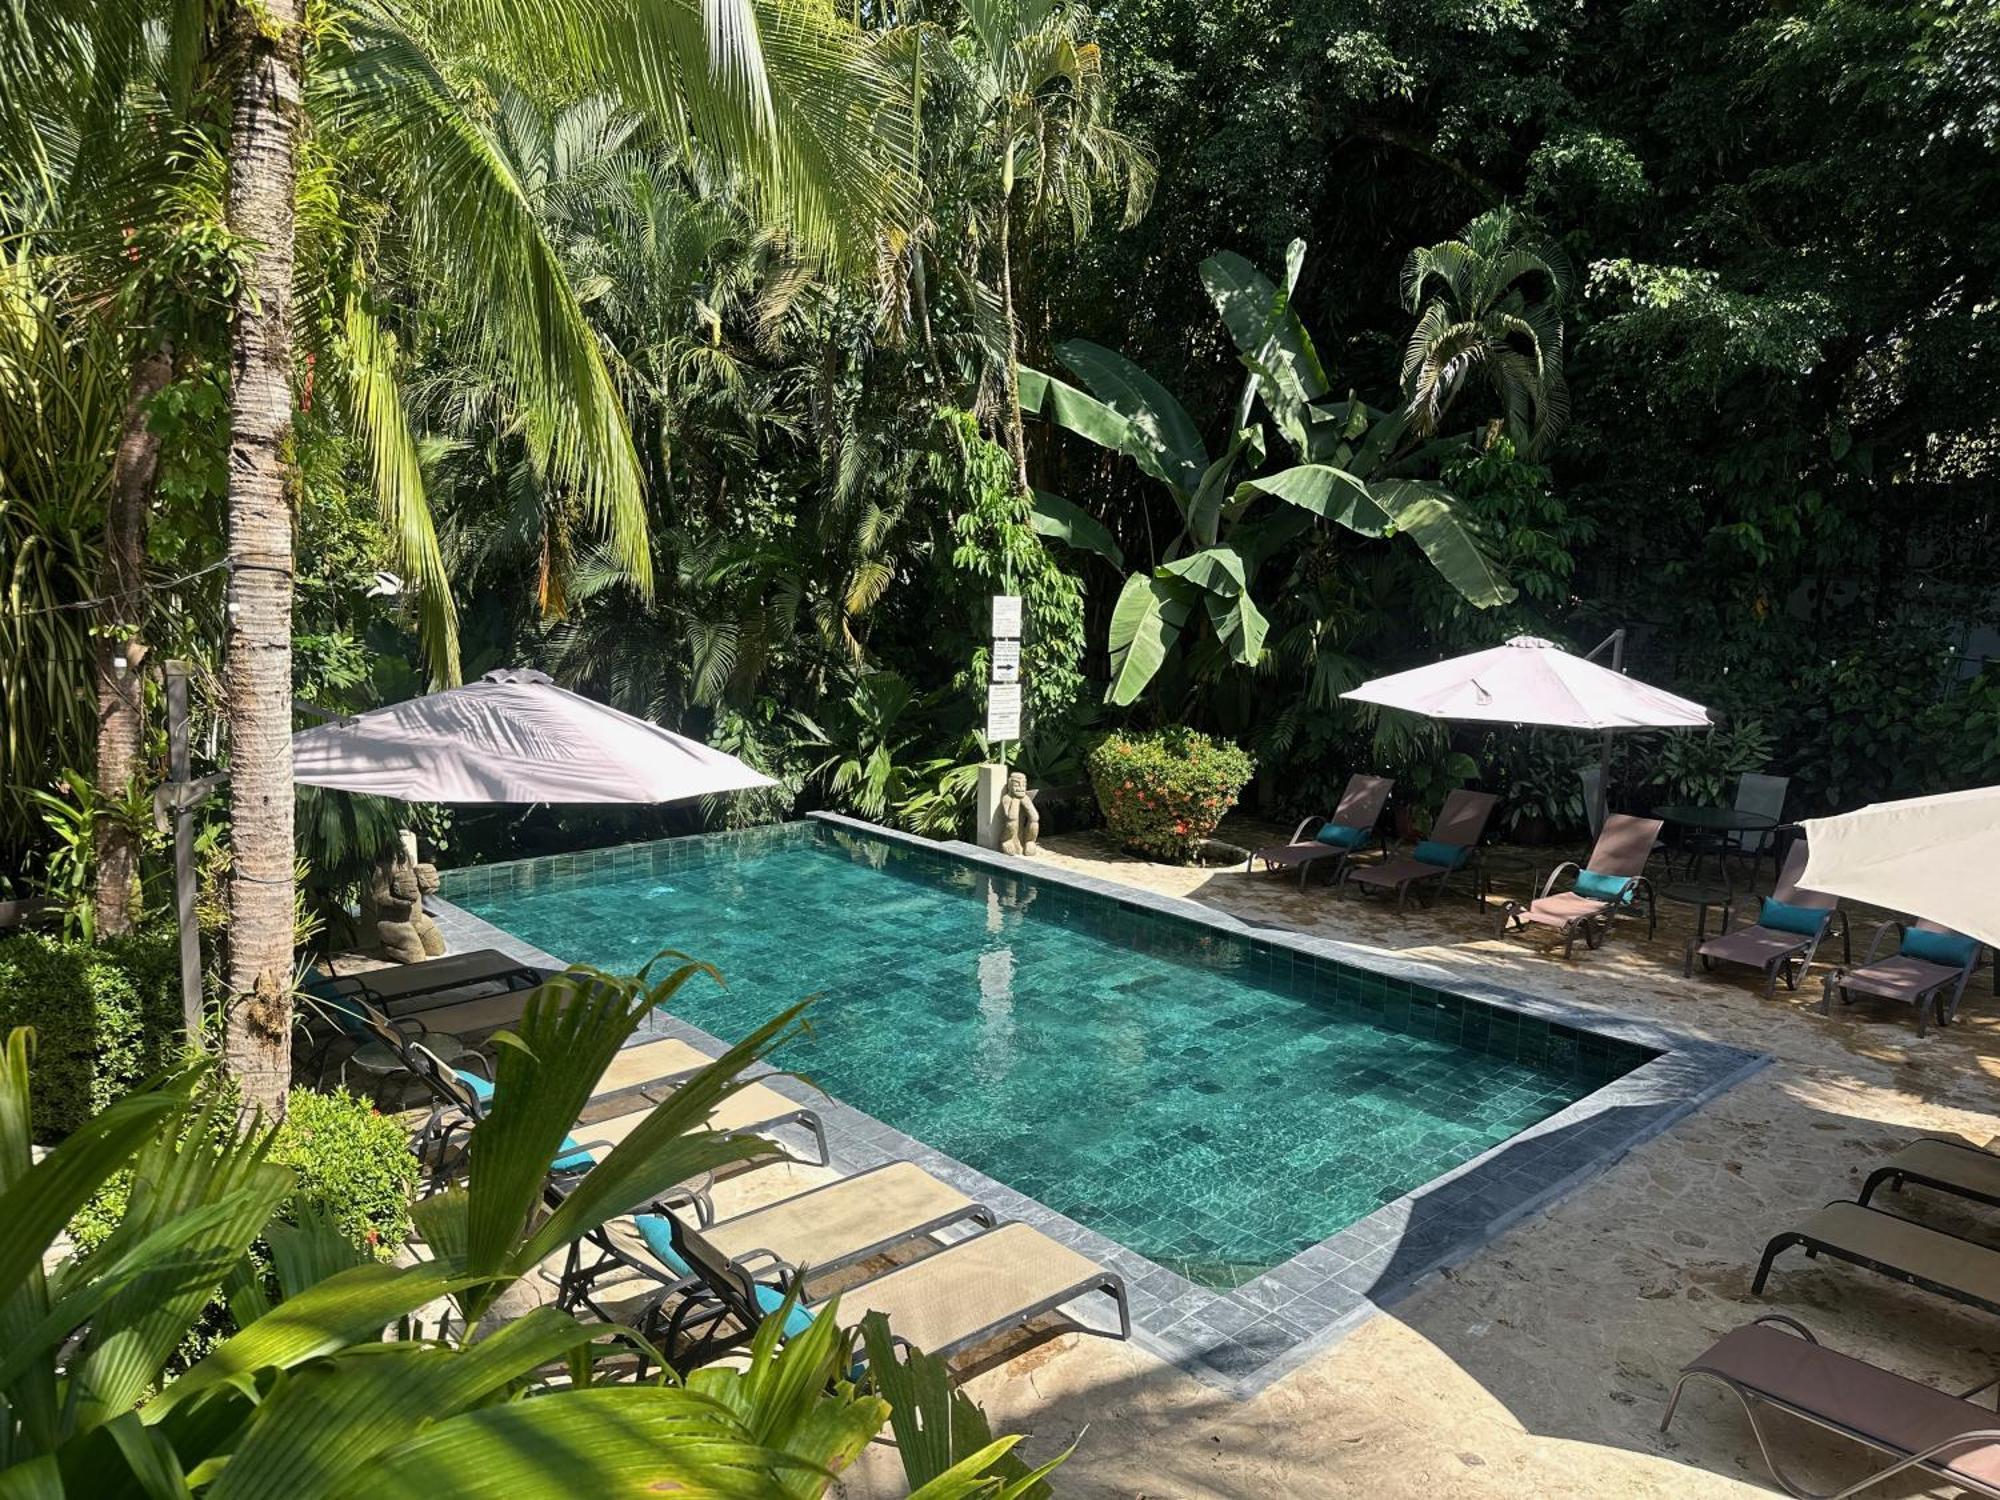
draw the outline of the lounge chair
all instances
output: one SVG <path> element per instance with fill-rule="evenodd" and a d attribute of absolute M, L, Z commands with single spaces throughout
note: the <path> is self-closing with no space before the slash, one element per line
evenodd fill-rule
<path fill-rule="evenodd" d="M 2000 1155 L 1962 1141 L 1923 1137 L 1906 1145 L 1883 1165 L 1873 1170 L 1865 1181 L 1858 1201 L 1866 1207 L 1876 1192 L 1885 1186 L 1899 1194 L 1906 1184 L 1912 1183 L 2000 1208 Z"/>
<path fill-rule="evenodd" d="M 1777 1256 L 1789 1248 L 1802 1247 L 1812 1256 L 1827 1255 L 1941 1296 L 2000 1315 L 2000 1252 L 1975 1242 L 1856 1202 L 1836 1201 L 1809 1216 L 1803 1223 L 1772 1238 L 1767 1245 L 1751 1288 L 1753 1295 L 1761 1295 Z"/>
<path fill-rule="evenodd" d="M 1772 996 L 1781 974 L 1790 990 L 1797 990 L 1799 980 L 1809 968 L 1820 942 L 1838 930 L 1847 960 L 1851 963 L 1851 943 L 1845 914 L 1839 911 L 1836 897 L 1799 886 L 1808 856 L 1803 841 L 1794 844 L 1771 897 L 1763 899 L 1756 923 L 1731 931 L 1732 906 L 1724 906 L 1721 934 L 1703 941 L 1691 937 L 1686 948 L 1683 977 L 1691 977 L 1697 957 L 1706 970 L 1718 963 L 1729 963 L 1762 970 L 1765 998 Z"/>
<path fill-rule="evenodd" d="M 1395 783 L 1389 778 L 1357 773 L 1352 775 L 1331 817 L 1303 819 L 1288 843 L 1254 850 L 1246 862 L 1245 873 L 1253 873 L 1260 860 L 1266 870 L 1298 868 L 1302 890 L 1309 872 L 1319 861 L 1333 860 L 1332 880 L 1338 881 L 1350 858 L 1362 850 L 1375 835 L 1376 827 Z"/>
<path fill-rule="evenodd" d="M 1881 924 L 1872 936 L 1862 964 L 1855 969 L 1837 968 L 1825 978 L 1821 1014 L 1830 1014 L 1836 996 L 1845 1004 L 1862 995 L 1905 1002 L 1915 1007 L 1918 1035 L 1924 1035 L 1932 1014 L 1941 1027 L 1954 1020 L 1967 984 L 1983 950 L 1978 940 L 1926 920 L 1910 923 L 1894 920 Z M 1901 934 L 1896 953 L 1877 958 L 1879 949 L 1891 928 Z"/>
<path fill-rule="evenodd" d="M 927 1257 L 846 1289 L 838 1297 L 838 1315 L 842 1325 L 858 1324 L 871 1312 L 883 1313 L 896 1340 L 944 1360 L 1096 1291 L 1111 1297 L 1119 1317 L 1116 1332 L 1072 1319 L 1078 1331 L 1122 1340 L 1130 1337 L 1131 1324 L 1123 1279 L 1030 1226 L 1008 1223 L 947 1245 Z M 730 1259 L 679 1214 L 669 1218 L 673 1247 L 745 1333 L 781 1303 L 790 1269 L 768 1255 Z M 807 1326 L 818 1310 L 802 1303 L 795 1306 L 785 1333 L 793 1335 Z"/>
<path fill-rule="evenodd" d="M 1615 918 L 1633 909 L 1643 896 L 1648 918 L 1649 941 L 1657 929 L 1657 914 L 1652 886 L 1643 873 L 1662 829 L 1662 821 L 1616 814 L 1606 818 L 1585 868 L 1568 861 L 1551 873 L 1540 896 L 1525 907 L 1510 900 L 1498 915 L 1497 932 L 1504 935 L 1511 921 L 1516 932 L 1529 923 L 1556 928 L 1564 937 L 1563 957 L 1570 957 L 1576 936 L 1583 936 L 1590 950 L 1599 947 Z M 1555 888 L 1568 873 L 1572 888 L 1560 892 Z"/>
<path fill-rule="evenodd" d="M 311 991 L 329 999 L 351 996 L 366 999 L 393 1019 L 438 1007 L 417 1003 L 457 989 L 488 983 L 503 983 L 509 991 L 532 989 L 551 976 L 551 972 L 492 949 L 482 949 L 437 957 L 417 964 L 387 966 L 342 976 L 330 975 L 312 980 Z"/>
<path fill-rule="evenodd" d="M 1970 1399 L 2000 1384 L 1992 1379 L 1956 1396 L 1822 1346 L 1802 1324 L 1781 1315 L 1767 1315 L 1729 1333 L 1682 1369 L 1660 1425 L 1666 1432 L 1687 1382 L 1697 1377 L 1719 1381 L 1739 1399 L 1772 1477 L 1792 1496 L 1812 1495 L 1781 1469 L 1759 1418 L 1760 1406 L 1783 1411 L 1890 1457 L 1891 1463 L 1819 1500 L 1839 1500 L 1859 1494 L 1906 1470 L 1935 1475 L 1966 1491 L 2000 1498 L 2000 1414 Z"/>
<path fill-rule="evenodd" d="M 812 1281 L 904 1244 L 964 1223 L 990 1227 L 996 1222 L 990 1209 L 912 1163 L 891 1162 L 699 1228 L 716 1252 L 742 1264 L 761 1254 L 796 1272 L 808 1292 Z M 652 1212 L 614 1220 L 574 1243 L 558 1291 L 557 1304 L 569 1311 L 584 1306 L 606 1321 L 629 1323 L 650 1336 L 666 1327 L 660 1315 L 669 1294 L 692 1292 L 700 1279 L 674 1246 L 667 1212 Z M 702 1321 L 690 1323 L 691 1303 L 685 1300 L 676 1310 L 670 1340 Z M 777 1306 L 768 1286 L 761 1288 L 758 1301 Z"/>
<path fill-rule="evenodd" d="M 1472 870 L 1474 902 L 1480 901 L 1477 867 L 1479 843 L 1498 800 L 1497 794 L 1458 789 L 1450 793 L 1439 813 L 1428 839 L 1418 843 L 1409 854 L 1392 855 L 1373 865 L 1349 867 L 1343 874 L 1346 882 L 1395 890 L 1398 909 L 1403 908 L 1409 889 L 1435 881 L 1439 890 L 1460 870 Z"/>

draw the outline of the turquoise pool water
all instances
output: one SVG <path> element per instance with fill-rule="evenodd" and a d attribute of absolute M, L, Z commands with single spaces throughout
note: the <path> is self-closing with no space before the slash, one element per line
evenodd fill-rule
<path fill-rule="evenodd" d="M 677 1015 L 731 1040 L 792 1001 L 815 992 L 810 1031 L 775 1058 L 845 1101 L 1206 1286 L 1232 1288 L 1557 1111 L 1652 1056 L 1644 1050 L 1354 967 L 1332 964 L 1058 885 L 993 874 L 949 855 L 799 824 L 738 839 L 708 837 L 448 874 L 443 894 L 472 912 L 558 956 L 628 973 L 668 946 L 714 962 L 728 988 L 696 981 L 677 997 Z"/>

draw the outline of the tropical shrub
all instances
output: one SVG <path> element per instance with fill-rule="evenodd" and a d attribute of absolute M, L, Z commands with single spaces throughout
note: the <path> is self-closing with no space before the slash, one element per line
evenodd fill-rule
<path fill-rule="evenodd" d="M 1746 718 L 1725 729 L 1671 731 L 1660 743 L 1649 785 L 1663 787 L 1668 801 L 1681 805 L 1724 806 L 1734 798 L 1737 780 L 1745 772 L 1761 771 L 1770 765 L 1774 736 L 1762 720 Z"/>
<path fill-rule="evenodd" d="M 323 1093 L 300 1088 L 291 1091 L 284 1120 L 278 1128 L 269 1160 L 292 1168 L 298 1178 L 296 1194 L 279 1208 L 279 1217 L 292 1224 L 310 1212 L 333 1226 L 348 1243 L 386 1260 L 407 1237 L 411 1228 L 411 1205 L 420 1171 L 403 1125 L 342 1088 Z"/>
<path fill-rule="evenodd" d="M 1255 771 L 1253 758 L 1239 747 L 1181 726 L 1135 735 L 1113 734 L 1092 751 L 1087 764 L 1099 805 L 1114 837 L 1126 849 L 1181 862 L 1191 861 Z"/>
<path fill-rule="evenodd" d="M 108 940 L 100 945 L 28 932 L 0 941 L 0 1031 L 26 1026 L 35 1031 L 38 1080 L 31 1127 L 38 1143 L 51 1143 L 71 1133 L 146 1076 L 162 1071 L 177 1057 L 181 1020 L 177 947 L 171 930 L 160 929 Z"/>

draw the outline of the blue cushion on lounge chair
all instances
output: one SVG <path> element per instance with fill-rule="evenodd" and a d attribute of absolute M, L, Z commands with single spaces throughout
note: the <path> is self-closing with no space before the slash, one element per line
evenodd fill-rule
<path fill-rule="evenodd" d="M 1789 904 L 1773 898 L 1764 898 L 1756 926 L 1810 937 L 1818 935 L 1832 914 L 1831 908 L 1818 908 Z"/>
<path fill-rule="evenodd" d="M 787 1339 L 801 1336 L 811 1325 L 814 1318 L 814 1310 L 795 1303 L 785 1322 L 783 1332 Z M 776 1313 L 785 1301 L 784 1294 L 776 1288 L 759 1284 L 756 1289 L 759 1312 L 766 1316 Z"/>
<path fill-rule="evenodd" d="M 1637 892 L 1632 877 L 1606 874 L 1582 869 L 1575 878 L 1574 889 L 1577 894 L 1601 901 L 1618 901 L 1629 905 Z"/>
<path fill-rule="evenodd" d="M 671 1225 L 663 1215 L 635 1215 L 634 1222 L 648 1248 L 673 1275 L 684 1278 L 693 1274 L 692 1269 L 672 1244 Z"/>
<path fill-rule="evenodd" d="M 1369 833 L 1368 829 L 1351 826 L 1329 821 L 1323 825 L 1314 836 L 1316 841 L 1336 847 L 1349 850 L 1357 848 L 1365 841 Z"/>
<path fill-rule="evenodd" d="M 1413 857 L 1421 862 L 1454 871 L 1462 867 L 1469 856 L 1470 848 L 1431 840 L 1426 840 L 1417 844 L 1413 852 Z"/>
<path fill-rule="evenodd" d="M 572 1136 L 565 1136 L 560 1153 L 551 1164 L 551 1171 L 562 1173 L 585 1172 L 596 1165 L 596 1158 L 591 1152 L 578 1144 Z"/>
<path fill-rule="evenodd" d="M 1912 927 L 1905 930 L 1899 951 L 1903 955 L 1951 967 L 1963 967 L 1972 962 L 1980 944 L 1975 938 L 1955 933 L 1933 931 Z"/>
<path fill-rule="evenodd" d="M 491 1103 L 495 1093 L 494 1083 L 477 1074 L 469 1071 L 457 1071 L 456 1075 L 461 1083 L 483 1104 Z"/>

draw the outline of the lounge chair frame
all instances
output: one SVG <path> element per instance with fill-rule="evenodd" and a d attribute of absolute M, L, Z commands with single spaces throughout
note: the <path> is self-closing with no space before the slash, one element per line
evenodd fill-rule
<path fill-rule="evenodd" d="M 1776 1257 L 1792 1247 L 1804 1247 L 1809 1258 L 1826 1255 L 1941 1297 L 2000 1316 L 2000 1301 L 1989 1300 L 1975 1293 L 1921 1276 L 1895 1265 L 1799 1230 L 1787 1230 L 1773 1237 L 1766 1245 L 1751 1287 L 1752 1296 L 1762 1295 Z M 1916 1228 L 1994 1253 L 1992 1247 L 1925 1223 Z M 1835 1199 L 1826 1206 L 1849 1202 L 1869 1213 L 1911 1224 L 1917 1222 L 1853 1200 Z"/>
<path fill-rule="evenodd" d="M 690 1363 L 701 1363 L 750 1337 L 763 1319 L 753 1296 L 758 1280 L 769 1280 L 783 1291 L 796 1288 L 801 1270 L 767 1251 L 745 1253 L 720 1266 L 684 1240 L 682 1219 L 668 1216 L 675 1248 L 695 1271 L 708 1297 L 685 1296 L 667 1323 L 662 1347 L 671 1349 L 699 1326 L 703 1334 Z M 1131 1330 L 1129 1303 L 1123 1278 L 1099 1267 L 1096 1274 L 944 1344 L 923 1351 L 943 1361 L 1093 1292 L 1102 1292 L 1113 1300 L 1119 1319 L 1116 1333 L 1073 1319 L 1068 1320 L 1077 1332 L 1129 1341 Z M 892 1341 L 900 1348 L 914 1347 L 892 1330 Z M 729 1324 L 736 1326 L 718 1339 L 715 1330 Z M 981 1231 L 982 1235 L 1004 1226 L 998 1222 Z M 869 1283 L 846 1289 L 851 1294 Z"/>
<path fill-rule="evenodd" d="M 1657 932 L 1657 909 L 1654 888 L 1648 876 L 1629 877 L 1620 897 L 1601 902 L 1599 910 L 1581 915 L 1557 928 L 1564 938 L 1563 957 L 1571 957 L 1575 939 L 1582 935 L 1589 950 L 1600 948 L 1616 918 L 1629 912 L 1636 917 L 1640 897 L 1645 901 L 1649 942 Z M 1529 908 L 1511 900 L 1498 913 L 1497 932 L 1504 936 L 1511 920 L 1514 932 L 1524 930 L 1529 921 Z M 1556 893 L 1556 885 L 1565 873 L 1580 874 L 1583 867 L 1572 860 L 1556 867 L 1545 883 L 1539 897 L 1545 898 Z"/>
<path fill-rule="evenodd" d="M 1885 996 L 1863 988 L 1856 993 L 1866 998 L 1905 1000 L 1916 1010 L 1917 1032 L 1920 1037 L 1927 1033 L 1927 1016 L 1933 1012 L 1940 1029 L 1954 1022 L 1965 991 L 1986 950 L 1976 943 L 1968 960 L 1957 971 L 1943 965 L 1934 965 L 1940 971 L 1936 982 L 1905 997 Z M 1830 1016 L 1836 995 L 1844 1005 L 1854 1003 L 1848 991 L 1850 978 L 1865 978 L 1868 967 L 1884 956 L 1880 951 L 1884 937 L 1894 929 L 1899 949 L 1903 936 L 1911 927 L 1924 925 L 1893 918 L 1876 926 L 1860 966 L 1849 963 L 1830 972 L 1824 980 L 1820 1014 Z M 2000 991 L 2000 960 L 1996 960 L 1996 991 Z"/>
<path fill-rule="evenodd" d="M 1484 883 L 1480 841 L 1498 800 L 1497 794 L 1469 792 L 1462 789 L 1451 792 L 1434 823 L 1433 840 L 1443 831 L 1469 838 L 1450 837 L 1438 840 L 1468 851 L 1464 862 L 1456 866 L 1431 865 L 1412 856 L 1403 859 L 1385 848 L 1385 860 L 1372 866 L 1343 867 L 1337 878 L 1353 886 L 1393 886 L 1398 912 L 1404 910 L 1409 892 L 1416 887 L 1421 902 L 1428 907 L 1434 895 L 1447 887 L 1454 876 L 1464 873 L 1470 876 L 1473 905 L 1484 906 Z"/>
<path fill-rule="evenodd" d="M 1838 932 L 1843 947 L 1843 963 L 1852 964 L 1851 928 L 1846 914 L 1833 899 L 1806 890 L 1797 883 L 1806 863 L 1804 844 L 1794 844 L 1772 894 L 1774 901 L 1789 902 L 1796 896 L 1810 896 L 1827 901 L 1819 929 L 1810 935 L 1783 933 L 1754 922 L 1738 931 L 1762 931 L 1776 937 L 1796 937 L 1786 950 L 1774 951 L 1760 966 L 1727 954 L 1711 955 L 1705 951 L 1710 944 L 1730 935 L 1736 896 L 1722 906 L 1721 931 L 1714 939 L 1691 937 L 1685 948 L 1683 978 L 1692 978 L 1694 962 L 1699 958 L 1705 971 L 1712 972 L 1716 963 L 1731 963 L 1743 967 L 1762 967 L 1765 999 L 1773 998 L 1779 977 L 1793 993 L 1810 968 L 1820 944 Z"/>
<path fill-rule="evenodd" d="M 2000 1425 L 1968 1429 L 1912 1454 L 1884 1445 L 1881 1440 L 1813 1410 L 1782 1399 L 1717 1370 L 1705 1368 L 1697 1361 L 1684 1369 L 1674 1387 L 1660 1425 L 1663 1434 L 1669 1428 L 1685 1385 L 1697 1377 L 1715 1380 L 1736 1396 L 1744 1411 L 1768 1469 L 1786 1493 L 1802 1500 L 1846 1500 L 1911 1469 L 1920 1469 L 1940 1475 L 1950 1483 L 1977 1494 L 2000 1500 L 2000 1489 L 1948 1468 L 1941 1461 L 1953 1450 L 1969 1444 L 2000 1441 Z M 1806 1489 L 1791 1477 L 1778 1462 L 1758 1416 L 1759 1405 L 1779 1410 L 1891 1457 L 1895 1461 L 1852 1484 L 1824 1494 Z M 1824 1347 L 1804 1325 L 1782 1314 L 1765 1314 L 1751 1321 L 1785 1328 L 1817 1347 Z M 1968 1403 L 1979 1394 L 2000 1387 L 2000 1376 L 1953 1395 Z"/>
<path fill-rule="evenodd" d="M 509 992 L 533 989 L 550 977 L 548 970 L 514 959 L 496 949 L 480 949 L 433 958 L 420 964 L 399 965 L 326 978 L 320 988 L 328 999 L 353 997 L 365 1000 L 393 1018 L 419 1014 L 437 1006 L 412 1003 L 478 984 L 503 983 Z M 422 971 L 434 966 L 441 972 L 425 977 Z"/>
<path fill-rule="evenodd" d="M 2000 1196 L 1981 1191 L 1961 1181 L 1946 1178 L 1892 1163 L 1876 1169 L 1867 1177 L 1857 1201 L 1864 1207 L 1870 1206 L 1871 1197 L 1884 1186 L 1897 1193 L 1910 1183 L 2000 1208 Z M 1938 1137 L 1925 1137 L 1928 1142 L 1994 1161 L 1994 1154 L 1965 1142 Z"/>
<path fill-rule="evenodd" d="M 1300 889 L 1304 890 L 1311 870 L 1329 860 L 1334 861 L 1329 883 L 1338 883 L 1343 877 L 1351 859 L 1373 844 L 1386 851 L 1386 844 L 1380 831 L 1381 817 L 1394 786 L 1393 780 L 1357 772 L 1351 777 L 1332 813 L 1325 817 L 1310 817 L 1301 821 L 1287 844 L 1253 850 L 1246 860 L 1245 874 L 1255 873 L 1258 861 L 1263 861 L 1265 871 L 1298 869 Z M 1356 817 L 1370 810 L 1366 836 L 1351 849 L 1331 844 L 1320 844 L 1311 836 L 1327 822 L 1338 821 L 1341 811 L 1359 807 Z"/>

